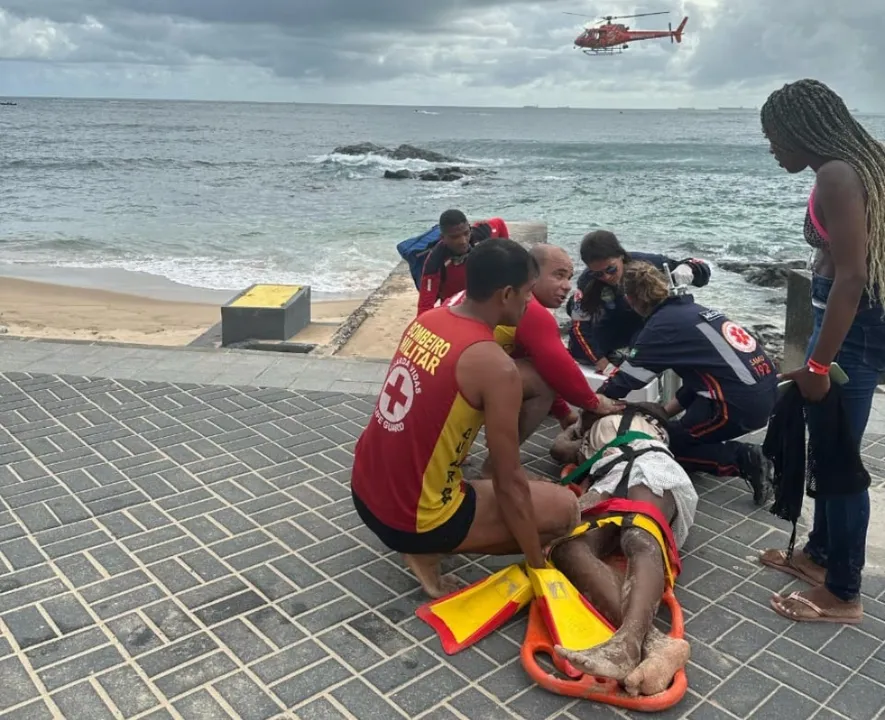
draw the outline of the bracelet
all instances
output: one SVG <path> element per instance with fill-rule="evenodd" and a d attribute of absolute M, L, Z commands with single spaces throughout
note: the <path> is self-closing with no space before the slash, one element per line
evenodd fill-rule
<path fill-rule="evenodd" d="M 830 365 L 824 365 L 813 360 L 809 359 L 807 363 L 807 367 L 810 372 L 814 374 L 823 375 L 828 375 L 830 370 Z"/>

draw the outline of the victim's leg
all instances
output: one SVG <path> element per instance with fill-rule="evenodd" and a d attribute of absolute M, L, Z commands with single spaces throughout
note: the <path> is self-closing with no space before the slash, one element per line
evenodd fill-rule
<path fill-rule="evenodd" d="M 632 528 L 623 535 L 622 546 L 628 558 L 630 571 L 624 585 L 630 584 L 629 588 L 625 587 L 625 625 L 628 621 L 627 614 L 632 614 L 629 621 L 639 623 L 641 628 L 644 622 L 645 634 L 642 643 L 642 662 L 624 680 L 623 685 L 630 695 L 652 695 L 665 691 L 669 686 L 678 670 L 685 667 L 690 656 L 690 645 L 683 639 L 676 639 L 662 633 L 654 627 L 653 623 L 665 586 L 663 557 L 657 542 L 646 532 L 637 528 Z M 631 489 L 629 495 L 631 499 L 655 504 L 671 525 L 676 515 L 676 506 L 671 494 L 666 491 L 661 498 L 645 487 L 638 486 Z"/>
<path fill-rule="evenodd" d="M 643 644 L 651 626 L 664 589 L 664 569 L 660 549 L 652 536 L 642 529 L 629 527 L 621 530 L 621 548 L 628 561 L 627 572 L 621 590 L 621 622 L 615 635 L 605 643 L 579 652 L 561 651 L 561 655 L 588 674 L 613 678 L 622 682 L 642 661 Z"/>
<path fill-rule="evenodd" d="M 625 634 L 634 637 L 641 644 L 651 626 L 665 588 L 664 562 L 660 547 L 652 535 L 639 528 L 625 528 L 621 535 L 621 549 L 628 562 L 628 567 L 622 594 L 623 620 L 621 627 Z M 634 486 L 628 490 L 628 499 L 648 503 L 657 507 L 668 522 L 672 522 L 676 514 L 676 504 L 670 492 L 664 492 L 663 496 L 659 496 L 644 486 Z"/>
<path fill-rule="evenodd" d="M 621 590 L 622 580 L 611 566 L 604 562 L 604 558 L 608 556 L 617 548 L 620 529 L 612 524 L 590 530 L 583 535 L 561 543 L 552 552 L 551 559 L 555 567 L 563 573 L 583 596 L 616 628 L 621 622 Z"/>
<path fill-rule="evenodd" d="M 621 591 L 621 621 L 615 634 L 609 641 L 598 646 L 577 652 L 557 648 L 558 653 L 588 674 L 621 680 L 630 694 L 653 694 L 666 689 L 678 669 L 684 666 L 688 658 L 688 646 L 685 641 L 668 638 L 655 629 L 652 624 L 665 588 L 664 562 L 658 542 L 643 529 L 628 527 L 620 532 L 621 549 L 628 561 L 627 573 Z M 646 488 L 638 486 L 630 489 L 630 499 L 652 503 L 657 506 L 671 523 L 676 513 L 675 503 L 669 492 L 660 497 Z"/>
<path fill-rule="evenodd" d="M 625 583 L 626 607 L 623 628 L 625 632 L 625 644 L 640 640 L 643 660 L 624 679 L 623 684 L 629 694 L 653 695 L 666 690 L 678 670 L 684 667 L 689 658 L 690 650 L 688 643 L 683 639 L 675 639 L 663 634 L 652 625 L 665 587 L 663 556 L 656 540 L 648 533 L 638 528 L 630 528 L 623 533 L 622 546 L 629 559 L 629 572 Z M 632 651 L 635 647 L 631 643 L 627 648 Z"/>

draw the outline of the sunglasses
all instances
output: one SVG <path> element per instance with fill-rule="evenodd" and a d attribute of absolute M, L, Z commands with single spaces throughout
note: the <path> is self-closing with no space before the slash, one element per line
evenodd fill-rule
<path fill-rule="evenodd" d="M 618 271 L 618 267 L 615 265 L 608 265 L 604 270 L 598 271 L 590 271 L 590 276 L 595 279 L 601 278 L 605 276 L 611 276 L 615 275 Z"/>

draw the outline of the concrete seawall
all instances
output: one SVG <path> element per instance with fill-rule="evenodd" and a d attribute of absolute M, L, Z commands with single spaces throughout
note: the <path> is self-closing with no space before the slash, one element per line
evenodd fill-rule
<path fill-rule="evenodd" d="M 813 321 L 811 301 L 811 272 L 806 270 L 791 270 L 788 275 L 787 282 L 787 296 L 784 341 L 784 355 L 783 370 L 787 371 L 800 366 L 804 364 L 807 347 L 813 328 Z"/>
<path fill-rule="evenodd" d="M 312 351 L 314 356 L 336 355 L 369 359 L 388 359 L 393 356 L 401 334 L 407 325 L 416 316 L 418 294 L 406 264 L 403 260 L 391 272 L 387 278 L 363 303 L 337 331 L 329 344 Z M 507 221 L 510 236 L 524 245 L 532 245 L 547 242 L 548 232 L 547 223 L 530 221 Z"/>
<path fill-rule="evenodd" d="M 811 300 L 811 272 L 804 270 L 791 270 L 788 276 L 784 346 L 784 371 L 788 371 L 804 364 L 809 340 L 813 331 L 813 318 Z M 885 385 L 885 372 L 879 376 L 879 386 Z"/>

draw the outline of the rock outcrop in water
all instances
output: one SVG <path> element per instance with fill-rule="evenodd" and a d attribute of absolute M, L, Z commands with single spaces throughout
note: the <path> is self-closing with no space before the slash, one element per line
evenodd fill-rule
<path fill-rule="evenodd" d="M 384 171 L 383 178 L 397 180 L 414 179 L 433 182 L 451 182 L 465 179 L 482 171 L 469 169 L 448 163 L 457 163 L 458 159 L 449 157 L 437 152 L 407 144 L 402 144 L 394 149 L 368 142 L 356 144 L 336 147 L 332 153 L 353 156 L 367 155 L 371 154 L 399 161 L 414 160 L 420 160 L 432 163 L 441 163 L 436 168 L 420 171 L 415 171 L 407 169 L 391 170 Z"/>
<path fill-rule="evenodd" d="M 415 159 L 435 163 L 446 163 L 459 162 L 456 158 L 448 157 L 439 153 L 407 144 L 402 144 L 393 149 L 373 143 L 366 142 L 357 144 L 336 147 L 332 153 L 354 156 L 372 154 L 381 156 L 396 160 L 410 160 Z"/>
<path fill-rule="evenodd" d="M 383 177 L 386 179 L 400 180 L 405 179 L 416 179 L 424 181 L 449 182 L 461 180 L 482 171 L 474 171 L 458 166 L 445 166 L 443 167 L 437 167 L 431 170 L 419 171 L 412 171 L 407 169 L 403 169 L 394 171 L 390 170 L 385 171 Z"/>
<path fill-rule="evenodd" d="M 787 261 L 755 263 L 740 261 L 726 261 L 718 264 L 721 269 L 739 274 L 750 283 L 761 287 L 776 288 L 786 287 L 789 271 L 795 269 L 804 269 L 808 264 L 803 260 L 789 260 Z"/>

